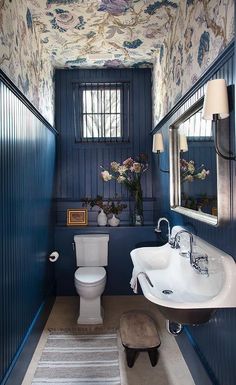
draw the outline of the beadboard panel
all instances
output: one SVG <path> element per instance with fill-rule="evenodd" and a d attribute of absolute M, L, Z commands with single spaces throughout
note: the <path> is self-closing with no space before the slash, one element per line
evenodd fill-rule
<path fill-rule="evenodd" d="M 4 384 L 37 313 L 53 283 L 53 271 L 48 262 L 48 255 L 53 246 L 52 201 L 55 156 L 55 134 L 6 86 L 7 82 L 0 81 L 0 163 L 1 193 L 0 210 L 1 214 L 0 219 L 1 240 L 0 249 L 0 333 L 0 382 Z"/>
<path fill-rule="evenodd" d="M 236 313 L 235 309 L 225 309 L 223 310 L 218 310 L 210 321 L 204 325 L 192 327 L 187 327 L 188 336 L 199 357 L 203 364 L 212 384 L 217 385 L 234 385 L 236 376 L 235 355 L 236 357 L 236 337 L 235 333 Z M 156 185 L 159 190 L 158 195 L 162 201 L 160 215 L 168 217 L 172 226 L 176 224 L 185 226 L 189 226 L 193 233 L 197 235 L 228 253 L 236 259 L 236 241 L 235 237 L 236 229 L 236 199 L 235 195 L 236 181 L 236 162 L 230 162 L 230 179 L 225 187 L 229 189 L 231 194 L 230 216 L 230 220 L 225 226 L 214 227 L 176 213 L 170 210 L 169 199 L 169 179 L 168 175 L 157 171 L 156 176 Z M 204 83 L 191 98 L 165 122 L 162 127 L 158 127 L 163 132 L 166 152 L 161 155 L 161 168 L 168 167 L 168 134 L 169 126 L 185 111 L 195 102 L 204 95 Z M 229 86 L 235 85 L 235 71 L 233 50 L 231 50 L 231 54 L 221 68 L 212 73 L 212 78 L 224 78 Z M 231 112 L 229 121 L 231 134 L 230 143 L 234 151 L 235 135 L 234 125 L 235 105 L 233 87 L 229 87 L 230 101 L 230 108 Z M 196 385 L 206 385 L 199 381 L 199 380 L 197 376 L 194 377 Z M 192 361 L 190 367 L 195 364 Z M 157 159 L 156 161 L 156 170 L 157 168 Z"/>
<path fill-rule="evenodd" d="M 129 193 L 124 186 L 113 181 L 104 183 L 100 177 L 101 170 L 100 166 L 109 167 L 111 161 L 115 161 L 120 162 L 131 156 L 137 156 L 142 152 L 147 154 L 149 158 L 149 170 L 143 175 L 142 180 L 143 195 L 144 199 L 153 199 L 152 170 L 152 158 L 151 154 L 152 146 L 152 138 L 150 134 L 152 116 L 151 105 L 151 69 L 96 69 L 76 70 L 56 70 L 55 78 L 56 80 L 56 127 L 59 132 L 58 143 L 57 162 L 57 179 L 55 199 L 58 203 L 58 210 L 60 210 L 60 201 L 63 201 L 65 207 L 70 208 L 71 204 L 76 201 L 79 208 L 81 204 L 80 200 L 85 197 L 95 197 L 99 194 L 105 198 L 114 198 L 115 194 L 126 200 L 129 198 Z M 118 143 L 93 143 L 75 142 L 75 131 L 73 115 L 73 94 L 72 83 L 75 82 L 128 82 L 130 86 L 130 136 L 128 142 Z M 66 218 L 65 215 L 63 220 L 65 225 Z M 56 217 L 60 217 L 60 212 Z M 149 217 L 148 212 L 145 216 Z"/>

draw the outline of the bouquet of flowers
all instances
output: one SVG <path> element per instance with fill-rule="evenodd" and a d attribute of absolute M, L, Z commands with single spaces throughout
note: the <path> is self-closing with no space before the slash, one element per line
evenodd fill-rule
<path fill-rule="evenodd" d="M 103 210 L 106 215 L 111 214 L 115 214 L 117 215 L 123 211 L 127 206 L 127 205 L 120 202 L 121 201 L 110 200 L 110 199 L 105 202 L 103 200 L 102 196 L 97 195 L 97 197 L 95 198 L 84 198 L 82 199 L 83 203 L 83 205 L 90 205 L 91 208 L 95 207 L 93 206 L 97 206 L 102 210 Z M 116 197 L 115 199 L 120 199 Z"/>
<path fill-rule="evenodd" d="M 109 204 L 104 202 L 102 196 L 97 195 L 97 197 L 95 198 L 84 198 L 82 199 L 83 203 L 83 207 L 85 205 L 90 205 L 91 208 L 95 207 L 93 206 L 97 206 L 102 210 L 103 210 L 105 214 L 109 214 Z"/>
<path fill-rule="evenodd" d="M 135 214 L 136 218 L 134 220 L 134 224 L 143 224 L 143 207 L 141 181 L 141 177 L 144 172 L 148 169 L 147 156 L 144 154 L 140 154 L 136 159 L 129 158 L 120 163 L 114 162 L 116 161 L 111 162 L 110 167 L 108 170 L 101 166 L 102 170 L 101 175 L 102 179 L 106 182 L 113 179 L 120 183 L 125 185 L 130 192 L 135 202 Z"/>
<path fill-rule="evenodd" d="M 110 201 L 108 204 L 109 208 L 108 207 L 109 214 L 113 214 L 117 215 L 123 211 L 127 206 L 126 204 L 123 204 L 119 202 Z"/>
<path fill-rule="evenodd" d="M 205 168 L 204 164 L 197 168 L 195 166 L 195 162 L 192 160 L 189 161 L 189 162 L 184 159 L 181 159 L 180 162 L 180 169 L 181 183 L 188 182 L 192 182 L 195 180 L 204 180 L 210 173 L 210 171 Z"/>

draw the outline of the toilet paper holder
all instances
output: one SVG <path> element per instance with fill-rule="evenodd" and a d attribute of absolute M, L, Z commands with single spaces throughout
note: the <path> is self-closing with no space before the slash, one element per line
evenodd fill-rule
<path fill-rule="evenodd" d="M 50 262 L 56 262 L 59 257 L 59 253 L 57 251 L 53 251 L 50 255 L 49 258 Z"/>

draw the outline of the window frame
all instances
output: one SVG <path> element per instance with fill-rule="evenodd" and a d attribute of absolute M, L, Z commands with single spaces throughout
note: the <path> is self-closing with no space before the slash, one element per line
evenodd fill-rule
<path fill-rule="evenodd" d="M 130 138 L 130 82 L 126 81 L 125 82 L 119 81 L 98 81 L 94 82 L 90 81 L 90 82 L 72 82 L 73 98 L 73 109 L 74 121 L 75 143 L 120 143 L 129 142 Z M 86 90 L 99 89 L 104 90 L 109 90 L 120 89 L 120 127 L 121 135 L 113 137 L 109 136 L 105 137 L 105 136 L 83 137 L 84 128 L 83 119 L 85 114 L 83 111 L 83 91 Z M 106 115 L 106 113 L 101 113 L 101 115 Z M 107 113 L 108 117 L 111 115 Z"/>

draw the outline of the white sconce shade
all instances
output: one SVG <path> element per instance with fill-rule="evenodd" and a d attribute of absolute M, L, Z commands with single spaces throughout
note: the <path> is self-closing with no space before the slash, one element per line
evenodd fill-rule
<path fill-rule="evenodd" d="M 213 120 L 213 115 L 216 114 L 218 115 L 218 119 L 226 119 L 229 115 L 228 97 L 226 81 L 223 79 L 216 79 L 208 82 L 207 85 L 204 101 L 202 118 L 206 120 Z"/>
<path fill-rule="evenodd" d="M 186 152 L 188 151 L 188 147 L 187 138 L 185 134 L 179 134 L 179 147 L 181 152 Z"/>
<path fill-rule="evenodd" d="M 162 135 L 161 133 L 157 133 L 153 135 L 153 145 L 152 152 L 156 153 L 159 152 L 159 153 L 164 152 L 164 148 Z"/>

